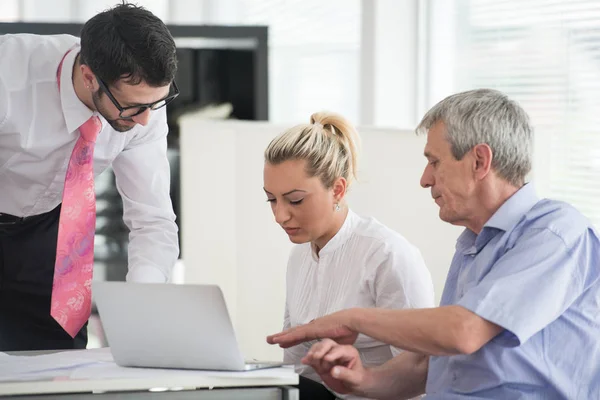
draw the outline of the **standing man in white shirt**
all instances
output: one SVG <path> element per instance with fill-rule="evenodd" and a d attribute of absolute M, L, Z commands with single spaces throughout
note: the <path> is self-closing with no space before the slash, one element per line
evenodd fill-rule
<path fill-rule="evenodd" d="M 44 36 L 24 34 L 0 36 L 0 351 L 85 348 L 87 343 L 87 322 L 91 308 L 90 288 L 93 264 L 93 238 L 95 222 L 95 203 L 93 178 L 112 165 L 123 204 L 124 220 L 130 231 L 127 281 L 167 282 L 179 253 L 175 218 L 169 193 L 170 175 L 166 151 L 168 131 L 165 106 L 179 94 L 174 79 L 177 67 L 175 43 L 165 24 L 148 10 L 129 4 L 121 4 L 95 16 L 86 23 L 81 32 L 81 39 L 67 35 Z"/>

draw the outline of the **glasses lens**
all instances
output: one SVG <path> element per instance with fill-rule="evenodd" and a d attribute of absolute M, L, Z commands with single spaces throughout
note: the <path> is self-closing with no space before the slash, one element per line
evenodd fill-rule
<path fill-rule="evenodd" d="M 145 107 L 134 107 L 132 108 L 128 108 L 123 110 L 120 114 L 122 118 L 129 118 L 140 114 L 147 108 Z"/>

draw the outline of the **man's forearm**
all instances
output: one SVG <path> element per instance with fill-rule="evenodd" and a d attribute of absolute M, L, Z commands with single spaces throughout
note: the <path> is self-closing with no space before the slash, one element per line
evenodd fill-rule
<path fill-rule="evenodd" d="M 479 343 L 473 343 L 470 337 L 480 327 L 474 325 L 470 326 L 469 320 L 475 315 L 460 306 L 447 306 L 438 308 L 422 309 L 409 309 L 397 310 L 372 308 L 364 309 L 349 309 L 349 324 L 351 329 L 383 342 L 415 353 L 431 355 L 449 355 L 467 353 L 471 352 L 471 347 L 479 345 Z"/>
<path fill-rule="evenodd" d="M 429 356 L 408 352 L 403 352 L 387 362 L 370 370 L 371 380 L 370 389 L 360 394 L 367 397 L 379 399 L 409 399 L 424 393 L 427 376 Z"/>

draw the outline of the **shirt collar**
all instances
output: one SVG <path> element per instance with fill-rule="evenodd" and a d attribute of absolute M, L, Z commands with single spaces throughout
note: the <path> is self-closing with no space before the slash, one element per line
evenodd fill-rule
<path fill-rule="evenodd" d="M 322 256 L 326 254 L 330 253 L 334 251 L 346 242 L 351 235 L 354 230 L 358 217 L 352 210 L 348 209 L 348 212 L 343 224 L 337 233 L 327 243 L 319 252 L 318 257 L 313 244 L 311 244 L 313 259 L 318 260 Z"/>
<path fill-rule="evenodd" d="M 476 254 L 500 231 L 509 232 L 539 200 L 535 192 L 535 186 L 530 183 L 523 186 L 500 206 L 499 208 L 485 224 L 481 232 L 477 235 L 468 228 L 464 230 L 457 240 L 456 246 L 456 250 L 466 254 Z"/>
<path fill-rule="evenodd" d="M 461 233 L 461 234 L 458 238 L 455 247 L 456 250 L 462 253 L 466 252 L 474 246 L 477 236 L 474 232 L 467 228 Z"/>
<path fill-rule="evenodd" d="M 60 91 L 61 104 L 67 128 L 70 133 L 74 132 L 90 118 L 94 114 L 76 95 L 72 80 L 73 76 L 73 67 L 80 49 L 80 46 L 74 46 L 65 57 L 63 63 L 60 80 L 61 84 Z"/>
<path fill-rule="evenodd" d="M 500 207 L 485 224 L 484 227 L 495 228 L 505 231 L 510 231 L 523 217 L 539 200 L 535 192 L 535 188 L 533 184 L 530 183 L 523 186 L 500 206 Z"/>

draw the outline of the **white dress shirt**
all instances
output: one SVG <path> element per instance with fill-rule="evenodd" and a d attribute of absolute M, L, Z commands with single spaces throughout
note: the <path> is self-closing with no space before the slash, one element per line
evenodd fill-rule
<path fill-rule="evenodd" d="M 307 323 L 316 318 L 341 310 L 356 307 L 368 308 L 372 307 L 393 309 L 434 307 L 434 294 L 431 276 L 418 249 L 399 234 L 383 225 L 373 218 L 361 217 L 349 210 L 343 225 L 336 235 L 316 254 L 310 242 L 294 246 L 289 259 L 287 273 L 287 294 L 284 323 L 284 329 Z M 363 365 L 372 366 L 383 364 L 401 351 L 364 335 L 359 335 L 355 345 L 359 351 Z M 320 378 L 311 367 L 299 363 L 314 342 L 309 342 L 284 350 L 284 362 L 296 364 L 296 372 L 321 383 Z M 337 395 L 342 397 L 355 399 L 359 397 Z"/>
<path fill-rule="evenodd" d="M 166 153 L 168 132 L 165 108 L 152 112 L 148 126 L 137 125 L 128 132 L 116 132 L 103 117 L 87 108 L 76 96 L 72 82 L 73 65 L 79 52 L 79 39 L 69 35 L 42 36 L 26 34 L 0 35 L 0 212 L 20 216 L 38 215 L 52 210 L 61 203 L 66 170 L 71 153 L 79 135 L 78 128 L 94 114 L 100 117 L 103 125 L 94 150 L 94 176 L 98 175 L 111 165 L 114 171 L 118 190 L 123 200 L 124 220 L 130 231 L 127 281 L 163 282 L 168 280 L 179 251 L 175 218 L 169 194 L 170 172 Z M 65 53 L 72 48 L 65 59 L 61 73 L 61 89 L 59 93 L 57 82 L 57 68 Z"/>

